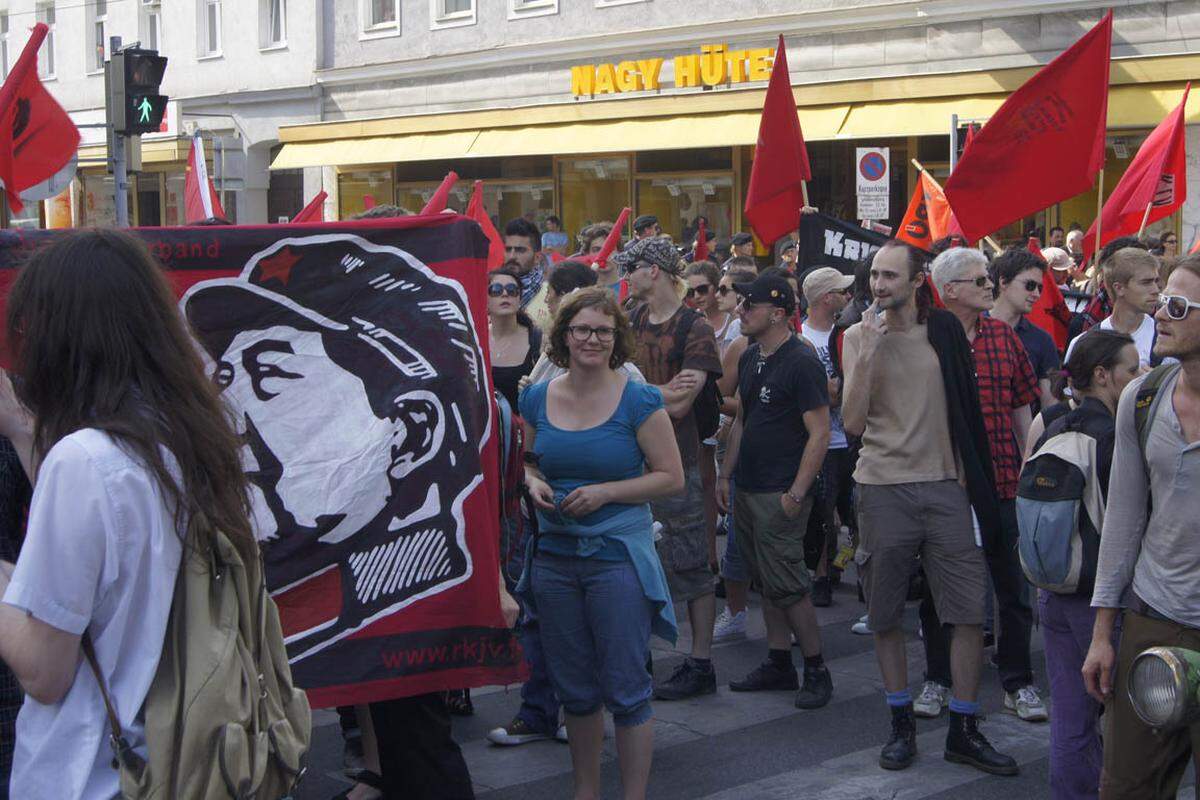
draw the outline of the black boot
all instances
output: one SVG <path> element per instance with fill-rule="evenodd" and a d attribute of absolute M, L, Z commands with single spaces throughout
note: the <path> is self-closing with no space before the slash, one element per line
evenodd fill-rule
<path fill-rule="evenodd" d="M 805 667 L 803 684 L 795 698 L 794 702 L 795 708 L 809 710 L 823 707 L 830 701 L 833 690 L 831 676 L 827 667 L 823 665 L 818 667 Z"/>
<path fill-rule="evenodd" d="M 915 721 L 912 703 L 910 703 L 904 706 L 892 706 L 892 736 L 881 752 L 879 762 L 882 769 L 899 770 L 909 767 L 915 759 L 917 752 Z"/>
<path fill-rule="evenodd" d="M 945 751 L 945 760 L 955 763 L 967 764 L 987 773 L 998 775 L 1015 776 L 1020 771 L 1016 762 L 1012 757 L 998 753 L 978 729 L 978 720 L 976 716 L 963 714 L 951 711 Z"/>

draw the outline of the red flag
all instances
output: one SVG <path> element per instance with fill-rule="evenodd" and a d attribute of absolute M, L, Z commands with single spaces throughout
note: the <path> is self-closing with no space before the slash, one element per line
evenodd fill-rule
<path fill-rule="evenodd" d="M 322 190 L 299 212 L 291 219 L 292 223 L 319 221 L 324 221 L 323 212 L 323 203 L 328 196 L 326 191 Z"/>
<path fill-rule="evenodd" d="M 705 221 L 702 216 L 699 222 L 699 229 L 697 235 L 696 244 L 693 255 L 693 262 L 697 262 L 705 260 L 708 256 L 707 234 Z"/>
<path fill-rule="evenodd" d="M 1041 295 L 1028 315 L 1029 320 L 1050 334 L 1059 350 L 1063 350 L 1067 343 L 1068 328 L 1072 315 L 1066 304 L 1053 272 L 1042 255 L 1039 239 L 1035 236 L 1028 239 L 1027 248 L 1043 266 L 1043 286 Z"/>
<path fill-rule="evenodd" d="M 1144 142 L 1103 207 L 1101 215 L 1101 245 L 1121 236 L 1137 235 L 1144 221 L 1149 224 L 1170 215 L 1183 205 L 1186 199 L 1185 110 L 1190 87 L 1189 83 L 1178 106 L 1154 129 Z M 1090 258 L 1095 248 L 1095 221 L 1084 237 L 1083 250 L 1085 259 Z"/>
<path fill-rule="evenodd" d="M 377 203 L 373 195 L 369 194 L 365 194 L 363 197 L 364 210 L 369 210 L 375 207 Z"/>
<path fill-rule="evenodd" d="M 459 177 L 455 171 L 449 171 L 431 198 L 422 210 L 421 215 L 435 214 L 440 213 L 447 208 L 450 192 Z"/>
<path fill-rule="evenodd" d="M 18 213 L 24 206 L 19 193 L 52 177 L 66 166 L 76 154 L 80 138 L 78 130 L 67 114 L 43 86 L 37 74 L 37 53 L 49 30 L 46 24 L 37 22 L 24 49 L 0 89 L 0 174 L 11 210 Z"/>
<path fill-rule="evenodd" d="M 212 181 L 208 174 L 201 134 L 197 131 L 193 137 L 184 189 L 185 205 L 185 224 L 190 224 L 214 217 L 225 218 L 225 214 Z"/>
<path fill-rule="evenodd" d="M 811 180 L 811 170 L 789 78 L 784 41 L 781 34 L 764 103 L 746 199 L 745 216 L 762 242 L 769 244 L 798 228 L 800 209 L 804 204 L 802 181 Z"/>
<path fill-rule="evenodd" d="M 952 216 L 949 205 L 943 192 L 934 179 L 927 173 L 922 171 L 907 210 L 895 237 L 918 248 L 929 250 L 933 242 L 953 232 L 951 228 Z"/>
<path fill-rule="evenodd" d="M 593 257 L 586 257 L 582 260 L 593 265 L 605 265 L 609 256 L 615 251 L 620 241 L 627 220 L 631 212 L 630 207 L 624 207 L 605 241 L 600 252 Z"/>
<path fill-rule="evenodd" d="M 477 179 L 473 185 L 473 191 L 466 210 L 466 216 L 478 222 L 489 242 L 487 266 L 490 271 L 503 265 L 505 261 L 505 247 L 503 239 L 493 224 L 484 207 L 482 194 L 483 182 Z"/>
<path fill-rule="evenodd" d="M 1104 161 L 1112 24 L 1111 10 L 1098 25 L 1014 92 L 976 136 L 946 184 L 946 194 L 967 237 L 974 241 L 1009 223 L 1090 189 Z"/>

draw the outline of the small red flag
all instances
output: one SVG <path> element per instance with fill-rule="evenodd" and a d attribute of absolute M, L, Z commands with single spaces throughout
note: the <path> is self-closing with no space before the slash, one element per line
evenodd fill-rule
<path fill-rule="evenodd" d="M 49 30 L 46 24 L 37 22 L 25 47 L 0 89 L 0 176 L 11 210 L 18 212 L 25 208 L 19 193 L 55 176 L 75 156 L 80 140 L 79 131 L 68 115 L 43 86 L 37 74 L 37 53 Z"/>
<path fill-rule="evenodd" d="M 746 218 L 762 242 L 770 244 L 799 227 L 800 208 L 804 205 L 803 182 L 811 179 L 811 170 L 789 77 L 784 41 L 781 34 L 779 41 L 764 104 L 746 199 L 745 212 Z"/>
<path fill-rule="evenodd" d="M 208 174 L 203 142 L 198 130 L 193 136 L 192 147 L 189 155 L 188 170 L 185 180 L 184 196 L 185 200 L 185 223 L 190 224 L 211 218 L 226 218 L 214 185 Z"/>
<path fill-rule="evenodd" d="M 942 190 L 928 173 L 922 171 L 905 215 L 897 231 L 896 238 L 919 248 L 929 250 L 933 242 L 953 232 L 952 227 L 953 217 L 950 207 Z"/>
<path fill-rule="evenodd" d="M 616 249 L 619 243 L 631 210 L 629 207 L 624 207 L 618 217 L 617 220 L 602 246 L 601 250 L 593 257 L 586 257 L 582 259 L 585 263 L 589 263 L 596 267 L 605 265 L 609 257 Z"/>
<path fill-rule="evenodd" d="M 420 215 L 427 215 L 440 213 L 447 208 L 451 189 L 457 181 L 459 177 L 455 171 L 450 171 L 445 177 L 434 194 L 422 210 Z"/>
<path fill-rule="evenodd" d="M 476 180 L 473 185 L 473 191 L 466 210 L 466 216 L 476 221 L 482 229 L 489 242 L 487 265 L 489 270 L 497 269 L 505 263 L 505 247 L 503 239 L 495 227 L 484 206 L 482 194 L 483 184 L 481 180 Z"/>
<path fill-rule="evenodd" d="M 329 195 L 323 189 L 299 212 L 291 219 L 292 223 L 308 222 L 315 221 L 323 221 L 323 204 Z"/>
<path fill-rule="evenodd" d="M 369 210 L 375 207 L 377 204 L 374 196 L 370 194 L 365 194 L 363 197 L 364 210 Z"/>
<path fill-rule="evenodd" d="M 1101 215 L 1101 245 L 1121 236 L 1138 234 L 1144 220 L 1149 224 L 1170 215 L 1183 205 L 1186 199 L 1185 108 L 1190 90 L 1189 82 L 1179 104 L 1148 136 L 1103 207 Z M 1083 251 L 1085 259 L 1091 256 L 1095 248 L 1095 221 L 1084 237 Z"/>
<path fill-rule="evenodd" d="M 1068 328 L 1072 315 L 1066 304 L 1053 272 L 1042 255 L 1040 240 L 1035 236 L 1028 239 L 1027 248 L 1043 266 L 1043 285 L 1041 295 L 1028 315 L 1030 321 L 1050 334 L 1059 350 L 1063 350 L 1067 344 Z"/>
<path fill-rule="evenodd" d="M 1111 10 L 1099 24 L 1015 91 L 974 138 L 945 186 L 946 193 L 966 236 L 974 241 L 1009 223 L 1090 189 L 1104 161 L 1112 24 Z"/>
<path fill-rule="evenodd" d="M 709 250 L 707 242 L 707 237 L 706 224 L 703 216 L 699 221 L 699 227 L 693 257 L 693 262 L 698 262 L 707 259 Z"/>

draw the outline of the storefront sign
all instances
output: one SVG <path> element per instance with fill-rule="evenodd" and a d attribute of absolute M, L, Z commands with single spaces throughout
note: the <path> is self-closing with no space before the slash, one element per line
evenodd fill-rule
<path fill-rule="evenodd" d="M 775 53 L 775 48 L 759 48 L 743 50 L 730 50 L 726 44 L 702 45 L 700 53 L 677 56 L 672 59 L 670 77 L 663 75 L 666 58 L 656 58 L 625 60 L 615 63 L 577 65 L 571 68 L 572 94 L 576 97 L 644 91 L 657 91 L 665 87 L 686 88 L 690 87 L 728 85 L 769 79 Z"/>
<path fill-rule="evenodd" d="M 880 220 L 889 218 L 890 169 L 888 148 L 856 148 L 856 186 L 858 218 L 864 220 Z"/>

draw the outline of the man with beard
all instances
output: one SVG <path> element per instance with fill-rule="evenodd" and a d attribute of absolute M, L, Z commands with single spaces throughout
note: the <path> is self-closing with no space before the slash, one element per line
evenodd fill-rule
<path fill-rule="evenodd" d="M 506 259 L 505 266 L 514 270 L 519 277 L 521 289 L 520 307 L 540 329 L 547 329 L 550 319 L 547 303 L 548 283 L 546 277 L 550 265 L 541 251 L 541 234 L 535 225 L 522 217 L 511 220 L 505 227 L 504 238 Z"/>

